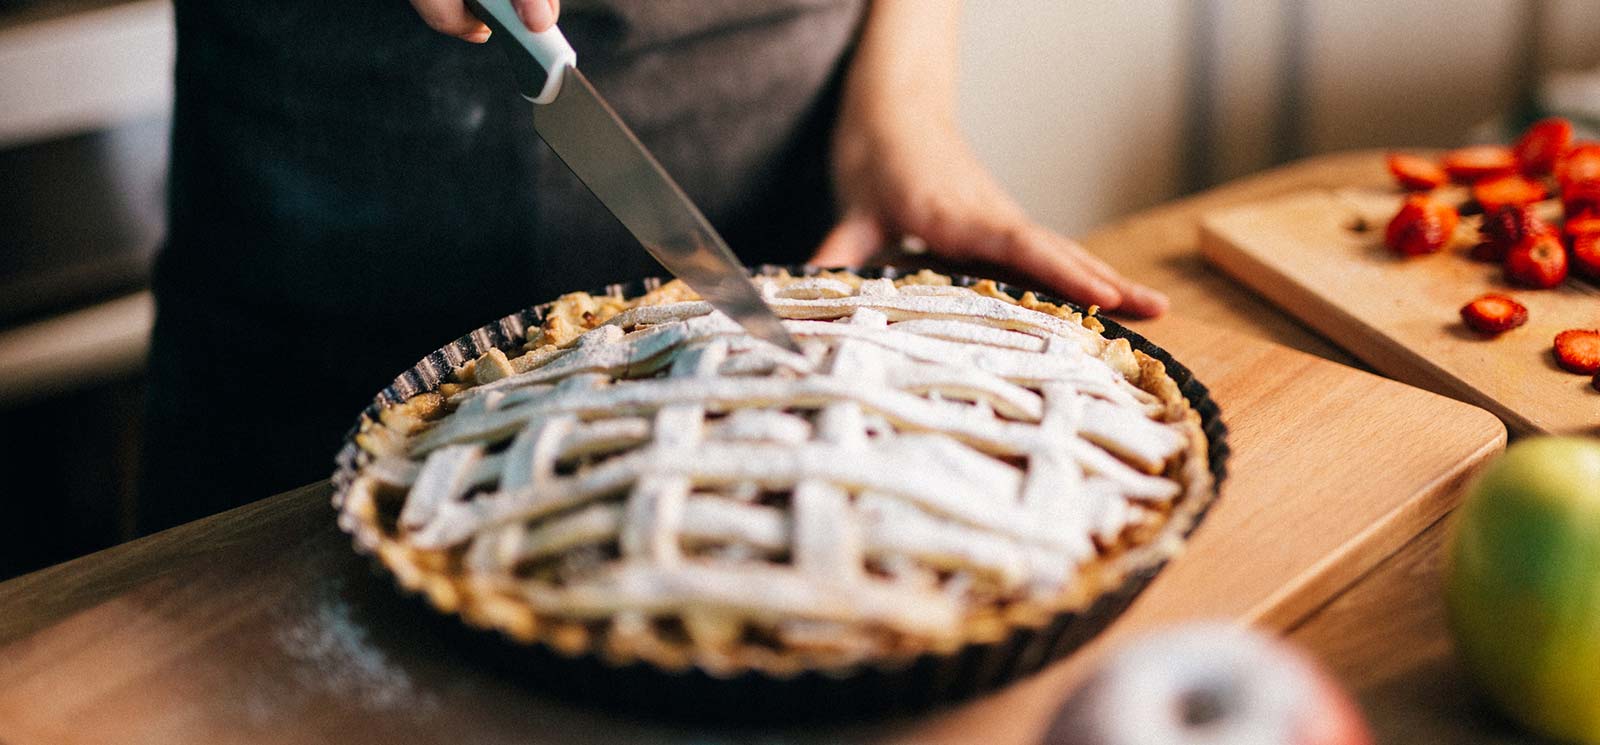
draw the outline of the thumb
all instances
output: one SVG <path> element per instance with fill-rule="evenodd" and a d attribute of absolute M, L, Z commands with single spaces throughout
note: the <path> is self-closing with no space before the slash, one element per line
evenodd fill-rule
<path fill-rule="evenodd" d="M 513 4 L 516 12 L 523 24 L 531 31 L 537 33 L 547 30 L 556 24 L 559 11 L 559 0 L 516 0 Z"/>
<path fill-rule="evenodd" d="M 860 267 L 884 247 L 884 230 L 876 219 L 864 213 L 852 213 L 846 215 L 826 236 L 808 263 L 824 267 Z"/>

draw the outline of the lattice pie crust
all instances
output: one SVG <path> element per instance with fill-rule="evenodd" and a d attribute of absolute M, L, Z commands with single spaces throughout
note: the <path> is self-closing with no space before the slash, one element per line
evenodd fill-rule
<path fill-rule="evenodd" d="M 967 289 L 927 272 L 893 282 L 841 273 L 756 280 L 805 353 L 797 356 L 752 338 L 675 281 L 634 300 L 576 294 L 561 298 L 515 359 L 495 349 L 456 372 L 455 381 L 387 409 L 356 436 L 364 453 L 358 475 L 338 497 L 341 525 L 410 588 L 471 623 L 572 654 L 593 652 L 616 664 L 640 659 L 669 670 L 695 666 L 721 676 L 752 669 L 775 675 L 893 662 L 1003 638 L 1014 626 L 1043 624 L 1058 613 L 1086 608 L 1097 596 L 1172 555 L 1212 492 L 1200 422 L 1159 362 L 1105 337 L 1098 321 L 1026 296 L 1017 301 L 986 282 Z"/>

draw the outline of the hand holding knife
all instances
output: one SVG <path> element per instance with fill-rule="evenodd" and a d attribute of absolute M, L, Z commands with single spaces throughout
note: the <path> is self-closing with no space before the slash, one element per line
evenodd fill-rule
<path fill-rule="evenodd" d="M 576 66 L 576 54 L 556 26 L 537 34 L 525 28 L 509 0 L 467 0 L 467 5 L 492 31 L 491 41 L 497 43 L 510 61 L 521 94 L 534 103 L 534 128 L 557 155 L 643 246 L 670 272 L 753 335 L 791 351 L 799 351 L 775 314 L 768 308 L 738 260 L 694 204 L 603 99 Z"/>

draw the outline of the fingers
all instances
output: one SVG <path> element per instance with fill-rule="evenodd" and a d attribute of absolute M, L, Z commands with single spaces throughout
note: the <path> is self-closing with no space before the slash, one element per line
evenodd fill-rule
<path fill-rule="evenodd" d="M 1147 318 L 1161 315 L 1168 309 L 1170 302 L 1166 295 L 1152 288 L 1129 279 L 1072 240 L 1056 236 L 1058 240 L 1066 244 L 1062 250 L 1071 257 L 1082 257 L 1086 269 L 1116 288 L 1121 296 L 1121 303 L 1107 308 L 1128 315 Z"/>
<path fill-rule="evenodd" d="M 490 37 L 490 29 L 472 14 L 461 0 L 411 0 L 411 4 L 429 27 L 441 33 L 475 43 L 482 43 Z M 555 25 L 559 16 L 560 0 L 514 0 L 513 6 L 524 25 L 534 32 L 542 32 Z"/>
<path fill-rule="evenodd" d="M 883 248 L 885 239 L 883 230 L 875 218 L 861 213 L 848 214 L 830 231 L 808 263 L 824 267 L 859 267 L 863 265 Z"/>
<path fill-rule="evenodd" d="M 1138 317 L 1153 317 L 1163 314 L 1170 304 L 1165 295 L 1147 286 L 1128 279 L 1098 257 L 1094 256 L 1076 242 L 1046 230 L 1040 229 L 1034 240 L 1041 245 L 1040 250 L 1056 257 L 1057 270 L 1091 275 L 1114 290 L 1119 298 L 1116 303 L 1098 303 L 1108 310 Z"/>
<path fill-rule="evenodd" d="M 514 0 L 514 7 L 523 24 L 536 33 L 545 31 L 556 24 L 559 13 L 559 0 Z"/>
<path fill-rule="evenodd" d="M 1042 287 L 1081 304 L 1094 304 L 1108 310 L 1139 317 L 1152 317 L 1162 314 L 1169 306 L 1169 299 L 1158 291 L 1128 279 L 1075 242 L 1039 226 L 1029 226 L 1004 228 L 1006 237 L 1000 255 L 991 255 L 988 260 L 1009 268 Z"/>
<path fill-rule="evenodd" d="M 928 241 L 935 254 L 958 262 L 974 260 L 1002 269 L 1028 283 L 1078 303 L 1140 317 L 1152 317 L 1164 313 L 1170 302 L 1164 294 L 1127 278 L 1075 242 L 1040 226 L 1003 219 L 934 221 L 920 237 Z M 849 213 L 826 237 L 808 263 L 825 267 L 861 267 L 885 247 L 886 235 L 881 222 L 864 212 Z"/>
<path fill-rule="evenodd" d="M 999 262 L 1042 288 L 1084 305 L 1098 305 L 1107 309 L 1118 308 L 1123 302 L 1122 292 L 1099 272 L 1094 270 L 1081 251 L 1074 253 L 1050 239 L 1050 234 L 1040 229 L 1025 228 L 1013 231 L 1003 258 Z"/>
<path fill-rule="evenodd" d="M 441 33 L 475 43 L 481 43 L 487 40 L 490 34 L 489 28 L 469 12 L 462 0 L 411 0 L 411 4 L 426 24 L 431 28 Z"/>
<path fill-rule="evenodd" d="M 1094 304 L 1109 309 L 1117 307 L 1124 301 L 1121 292 L 1107 277 L 1115 272 L 1068 241 L 1041 227 L 1034 225 L 1018 211 L 996 208 L 982 210 L 975 214 L 964 210 L 932 210 L 933 218 L 920 227 L 918 234 L 927 241 L 935 254 L 962 263 L 985 265 L 992 271 L 1082 304 Z"/>
<path fill-rule="evenodd" d="M 1079 270 L 1091 273 L 1116 289 L 1121 298 L 1120 304 L 1106 306 L 1108 310 L 1115 310 L 1125 314 L 1143 317 L 1151 317 L 1163 314 L 1170 303 L 1165 295 L 1149 287 L 1128 279 L 1104 261 L 1088 251 L 1075 241 L 1046 230 L 1040 229 L 1043 234 L 1039 240 L 1050 245 L 1070 262 L 1076 264 Z"/>

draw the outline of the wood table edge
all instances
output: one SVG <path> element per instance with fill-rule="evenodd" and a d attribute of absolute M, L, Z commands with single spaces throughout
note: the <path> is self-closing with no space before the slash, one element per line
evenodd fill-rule
<path fill-rule="evenodd" d="M 163 573 L 183 556 L 216 549 L 235 543 L 257 528 L 260 522 L 278 519 L 318 505 L 325 506 L 329 525 L 333 520 L 330 482 L 322 480 L 147 536 L 0 582 L 0 607 L 8 610 L 0 615 L 0 647 L 30 635 L 68 617 L 101 604 Z M 308 494 L 323 492 L 323 498 L 301 502 Z"/>
<path fill-rule="evenodd" d="M 1403 550 L 1420 535 L 1454 512 L 1474 479 L 1506 446 L 1507 430 L 1491 413 L 1478 409 L 1494 424 L 1492 437 L 1455 467 L 1427 484 L 1416 495 L 1370 524 L 1342 548 L 1323 557 L 1317 570 L 1307 572 L 1301 581 L 1281 588 L 1279 592 L 1263 600 L 1250 614 L 1253 622 L 1291 633 L 1355 587 L 1375 569 Z"/>

